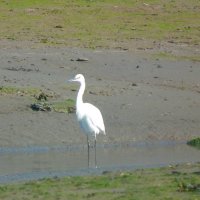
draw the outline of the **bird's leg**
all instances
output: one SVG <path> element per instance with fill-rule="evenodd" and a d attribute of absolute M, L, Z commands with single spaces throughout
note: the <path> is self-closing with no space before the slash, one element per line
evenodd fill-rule
<path fill-rule="evenodd" d="M 94 144 L 95 148 L 95 168 L 97 168 L 97 164 L 96 153 L 96 136 L 95 139 L 94 143 L 95 142 Z"/>
<path fill-rule="evenodd" d="M 88 169 L 89 167 L 89 163 L 90 157 L 89 153 L 90 149 L 89 139 L 87 135 L 87 142 L 88 150 L 87 148 L 88 152 Z"/>

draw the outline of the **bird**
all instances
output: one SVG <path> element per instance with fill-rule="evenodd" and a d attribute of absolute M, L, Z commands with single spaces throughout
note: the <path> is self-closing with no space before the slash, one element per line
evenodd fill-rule
<path fill-rule="evenodd" d="M 88 167 L 89 169 L 90 151 L 90 137 L 94 138 L 95 158 L 95 167 L 97 168 L 96 148 L 96 137 L 99 133 L 100 134 L 106 135 L 104 121 L 100 110 L 95 106 L 89 103 L 84 103 L 83 101 L 83 97 L 86 86 L 85 79 L 83 75 L 82 74 L 78 74 L 73 78 L 67 81 L 72 82 L 76 82 L 80 84 L 80 86 L 79 90 L 77 94 L 76 103 L 76 113 L 77 121 L 79 122 L 80 128 L 85 134 L 87 136 L 87 140 L 88 160 Z"/>

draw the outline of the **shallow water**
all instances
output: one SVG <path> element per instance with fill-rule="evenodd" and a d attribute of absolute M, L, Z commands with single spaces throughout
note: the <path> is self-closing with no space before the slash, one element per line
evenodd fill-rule
<path fill-rule="evenodd" d="M 0 148 L 0 183 L 5 183 L 23 181 L 34 180 L 49 177 L 56 177 L 69 176 L 93 174 L 100 174 L 105 171 L 127 170 L 152 167 L 165 166 L 171 164 L 176 164 L 186 162 L 196 162 L 200 161 L 200 154 L 198 150 L 188 146 L 184 143 L 176 143 L 163 141 L 165 142 L 151 143 L 145 143 L 129 144 L 123 145 L 117 144 L 97 145 L 97 160 L 98 168 L 94 168 L 94 149 L 91 149 L 90 168 L 87 167 L 87 147 L 82 145 L 64 146 L 59 146 L 49 147 L 45 146 L 41 147 L 37 146 L 16 148 Z"/>

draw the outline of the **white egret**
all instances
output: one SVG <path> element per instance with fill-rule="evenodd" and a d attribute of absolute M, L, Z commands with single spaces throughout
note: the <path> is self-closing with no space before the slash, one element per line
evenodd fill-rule
<path fill-rule="evenodd" d="M 95 158 L 95 167 L 97 167 L 96 152 L 96 136 L 101 133 L 105 135 L 106 135 L 104 123 L 102 115 L 99 109 L 93 105 L 89 103 L 84 103 L 83 100 L 83 96 L 85 89 L 85 79 L 83 75 L 81 74 L 77 74 L 74 78 L 69 80 L 71 82 L 76 82 L 80 83 L 80 87 L 77 95 L 76 104 L 76 113 L 77 119 L 80 125 L 80 127 L 86 135 L 87 136 L 88 156 L 88 168 L 89 166 L 89 160 L 90 156 L 89 155 L 90 147 L 90 143 L 89 139 L 90 137 L 94 137 Z"/>

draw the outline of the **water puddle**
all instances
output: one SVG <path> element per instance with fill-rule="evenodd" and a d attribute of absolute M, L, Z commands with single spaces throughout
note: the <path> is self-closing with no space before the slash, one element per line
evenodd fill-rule
<path fill-rule="evenodd" d="M 105 171 L 124 170 L 153 167 L 164 166 L 171 164 L 176 164 L 186 162 L 196 162 L 200 161 L 200 154 L 198 150 L 188 146 L 184 143 L 161 142 L 157 143 L 146 143 L 122 145 L 118 144 L 97 145 L 97 156 L 98 168 L 92 167 L 88 169 L 87 164 L 87 150 L 86 146 L 80 145 L 67 146 L 41 147 L 33 146 L 35 147 L 7 148 L 0 148 L 0 184 L 6 183 L 22 181 L 34 180 L 49 177 L 55 177 L 70 176 L 94 174 L 100 174 Z M 93 149 L 91 149 L 91 156 L 93 156 Z M 91 167 L 93 165 L 91 157 Z"/>

